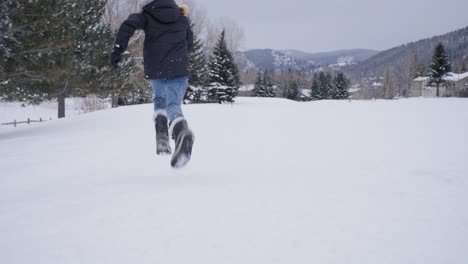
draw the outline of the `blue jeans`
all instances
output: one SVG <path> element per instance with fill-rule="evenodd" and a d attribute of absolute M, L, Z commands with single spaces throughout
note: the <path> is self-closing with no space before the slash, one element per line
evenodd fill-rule
<path fill-rule="evenodd" d="M 184 96 L 188 86 L 188 77 L 179 77 L 172 79 L 165 79 L 149 80 L 153 90 L 153 96 L 154 110 L 155 112 L 162 111 L 166 111 L 170 124 L 174 120 L 179 117 L 183 117 L 181 106 Z"/>

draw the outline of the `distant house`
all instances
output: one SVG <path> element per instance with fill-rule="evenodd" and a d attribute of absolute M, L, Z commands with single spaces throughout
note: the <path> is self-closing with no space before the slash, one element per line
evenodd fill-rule
<path fill-rule="evenodd" d="M 311 89 L 301 89 L 298 95 L 298 100 L 301 101 L 308 101 L 312 100 L 312 93 Z"/>
<path fill-rule="evenodd" d="M 468 90 L 468 72 L 460 74 L 450 73 L 443 79 L 450 82 L 446 85 L 442 85 L 440 88 L 440 96 L 445 97 L 459 96 L 463 93 L 466 93 Z M 413 80 L 411 85 L 410 94 L 411 97 L 436 97 L 436 87 L 428 86 L 429 77 L 420 77 Z"/>

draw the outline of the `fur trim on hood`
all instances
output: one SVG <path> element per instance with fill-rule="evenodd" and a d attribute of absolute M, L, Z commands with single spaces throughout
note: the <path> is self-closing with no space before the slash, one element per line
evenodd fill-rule
<path fill-rule="evenodd" d="M 178 5 L 181 9 L 182 10 L 182 14 L 185 16 L 188 16 L 190 12 L 189 6 L 185 4 L 178 4 Z"/>

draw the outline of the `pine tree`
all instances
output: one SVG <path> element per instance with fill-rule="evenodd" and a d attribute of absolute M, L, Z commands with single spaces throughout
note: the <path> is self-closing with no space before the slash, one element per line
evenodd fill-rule
<path fill-rule="evenodd" d="M 446 54 L 445 49 L 442 43 L 439 43 L 436 47 L 434 51 L 434 56 L 433 54 L 432 62 L 429 68 L 429 80 L 428 85 L 436 85 L 437 89 L 436 94 L 438 98 L 440 95 L 440 84 L 446 84 L 447 82 L 444 77 L 451 71 L 451 65 Z"/>
<path fill-rule="evenodd" d="M 111 29 L 110 25 L 102 23 L 102 17 L 107 0 L 82 0 L 83 5 L 79 11 L 88 10 L 86 15 L 80 19 L 83 20 L 81 33 L 78 39 L 76 53 L 78 57 L 81 76 L 74 95 L 85 96 L 91 92 L 100 95 L 107 96 L 109 92 L 126 93 L 133 93 L 137 92 L 136 86 L 132 84 L 129 76 L 134 69 L 135 63 L 134 59 L 130 56 L 130 52 L 125 52 L 123 59 L 118 68 L 114 69 L 109 62 L 110 52 L 114 42 L 114 34 Z M 83 89 L 79 87 L 86 87 Z"/>
<path fill-rule="evenodd" d="M 264 76 L 262 72 L 260 71 L 259 70 L 257 77 L 254 89 L 255 96 L 258 97 L 266 97 L 266 89 L 264 80 Z"/>
<path fill-rule="evenodd" d="M 185 103 L 198 103 L 202 101 L 204 96 L 207 92 L 205 88 L 207 84 L 207 66 L 206 59 L 202 43 L 198 36 L 194 34 L 194 44 L 190 54 L 191 75 L 190 78 L 189 86 L 185 95 L 184 100 Z M 194 26 L 192 23 L 191 25 L 192 29 Z"/>
<path fill-rule="evenodd" d="M 5 72 L 5 68 L 9 57 L 11 57 L 11 51 L 8 47 L 9 43 L 13 41 L 11 38 L 11 34 L 9 26 L 11 23 L 11 10 L 10 6 L 11 4 L 9 0 L 5 0 L 0 2 L 0 10 L 3 10 L 0 14 L 0 37 L 0 53 L 0 96 L 5 93 L 3 91 L 4 87 L 8 82 Z"/>
<path fill-rule="evenodd" d="M 209 74 L 210 86 L 208 94 L 209 98 L 222 102 L 234 102 L 234 99 L 237 95 L 240 84 L 239 70 L 230 51 L 228 50 L 225 39 L 225 31 L 223 30 L 214 49 L 212 57 L 209 64 Z"/>
<path fill-rule="evenodd" d="M 339 72 L 335 77 L 333 80 L 332 98 L 335 99 L 345 99 L 349 98 L 349 94 L 348 90 L 349 88 L 350 82 L 343 73 Z"/>
<path fill-rule="evenodd" d="M 311 89 L 311 96 L 312 100 L 336 99 L 341 99 L 347 97 L 347 86 L 346 79 L 344 75 L 340 77 L 340 81 L 344 81 L 338 86 L 336 85 L 336 81 L 331 74 L 322 71 L 322 72 L 314 74 Z M 342 89 L 346 89 L 346 92 L 342 90 Z"/>
<path fill-rule="evenodd" d="M 194 35 L 194 44 L 190 54 L 191 76 L 190 80 L 190 84 L 194 86 L 202 86 L 206 85 L 207 79 L 207 62 L 204 51 L 202 43 L 198 36 Z"/>
<path fill-rule="evenodd" d="M 332 77 L 330 73 L 320 72 L 317 79 L 318 85 L 318 91 L 316 95 L 318 99 L 318 100 L 327 99 L 331 98 L 330 95 L 332 88 Z"/>
<path fill-rule="evenodd" d="M 333 80 L 332 81 L 329 92 L 329 98 L 332 99 L 340 99 L 340 93 L 339 86 L 337 86 L 335 80 L 336 82 L 336 77 L 331 79 Z"/>
<path fill-rule="evenodd" d="M 256 81 L 254 90 L 255 96 L 260 97 L 275 97 L 272 80 L 267 70 L 266 69 L 263 73 L 260 71 L 258 72 L 257 79 Z"/>
<path fill-rule="evenodd" d="M 299 84 L 297 80 L 295 79 L 293 79 L 289 81 L 286 88 L 286 98 L 292 100 L 298 100 L 299 94 Z"/>
<path fill-rule="evenodd" d="M 263 79 L 265 90 L 266 97 L 275 97 L 273 82 L 269 73 L 268 70 L 265 70 L 263 77 Z"/>
<path fill-rule="evenodd" d="M 47 64 L 47 58 L 60 53 L 61 49 L 58 46 L 55 51 L 47 45 L 48 39 L 54 37 L 52 31 L 60 31 L 56 26 L 58 21 L 52 17 L 53 11 L 59 12 L 55 9 L 57 5 L 50 6 L 50 2 L 39 3 L 39 1 L 15 0 L 1 1 L 2 13 L 0 30 L 2 31 L 1 45 L 3 77 L 6 81 L 2 88 L 2 95 L 7 99 L 38 103 L 46 96 L 50 86 L 44 76 L 45 70 L 41 69 L 40 64 Z M 60 8 L 66 11 L 70 7 L 66 5 Z M 50 25 L 47 25 L 48 20 L 50 16 Z M 46 28 L 51 30 L 48 32 L 44 32 Z"/>
<path fill-rule="evenodd" d="M 312 100 L 319 100 L 323 99 L 321 94 L 320 87 L 318 81 L 318 76 L 319 75 L 315 74 L 314 75 L 311 88 L 311 96 Z"/>
<path fill-rule="evenodd" d="M 106 2 L 105 0 L 84 0 L 79 2 L 68 0 L 7 0 L 7 9 L 11 18 L 6 20 L 6 35 L 11 37 L 11 41 L 4 43 L 5 49 L 8 53 L 2 64 L 2 68 L 5 69 L 5 77 L 10 81 L 1 91 L 8 97 L 30 102 L 37 103 L 45 99 L 58 98 L 58 115 L 60 119 L 65 116 L 65 98 L 76 93 L 81 94 L 92 92 L 98 92 L 110 86 L 107 82 L 111 67 L 107 67 L 110 53 L 106 50 L 112 41 L 112 36 L 109 25 L 102 25 L 102 17 Z"/>

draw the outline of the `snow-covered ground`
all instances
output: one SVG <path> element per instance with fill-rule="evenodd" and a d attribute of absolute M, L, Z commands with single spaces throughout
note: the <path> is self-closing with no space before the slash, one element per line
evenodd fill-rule
<path fill-rule="evenodd" d="M 235 105 L 186 105 L 185 112 L 196 135 L 196 143 L 191 164 L 183 170 L 171 170 L 168 157 L 156 157 L 151 105 L 124 107 L 35 125 L 0 129 L 0 264 L 124 263 L 199 263 L 206 264 L 271 263 L 442 264 L 468 264 L 468 122 L 468 99 L 414 99 L 391 101 L 328 101 L 301 103 L 276 99 L 255 99 L 239 98 Z"/>
<path fill-rule="evenodd" d="M 44 102 L 39 105 L 31 105 L 18 102 L 6 102 L 0 101 L 0 123 L 9 123 L 15 121 L 25 121 L 29 118 L 32 120 L 38 120 L 42 118 L 44 120 L 57 119 L 57 102 L 49 101 Z M 105 100 L 101 100 L 94 97 L 90 97 L 86 98 L 66 98 L 66 116 L 71 117 L 94 110 L 98 110 L 104 108 L 110 108 L 110 104 Z"/>
<path fill-rule="evenodd" d="M 255 85 L 251 84 L 249 85 L 242 85 L 239 89 L 239 91 L 243 91 L 246 92 L 251 91 L 255 89 Z"/>

